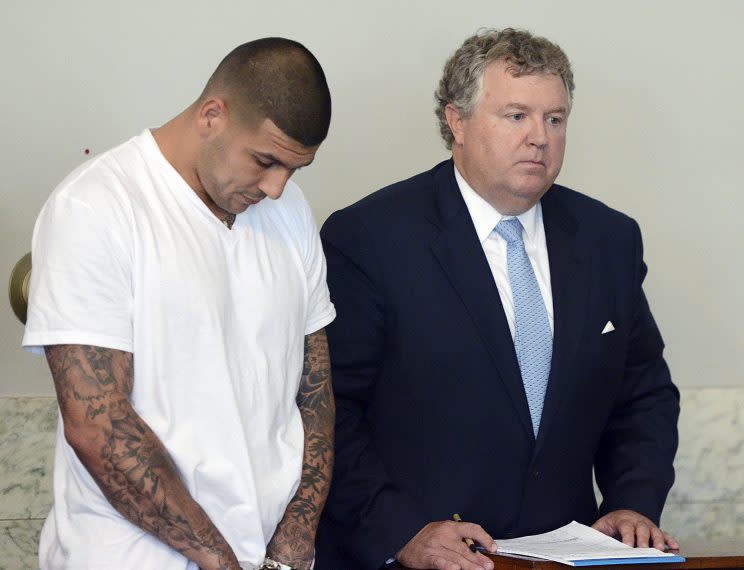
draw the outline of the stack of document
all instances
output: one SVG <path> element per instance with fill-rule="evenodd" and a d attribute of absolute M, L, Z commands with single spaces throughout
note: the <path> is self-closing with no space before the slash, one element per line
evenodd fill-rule
<path fill-rule="evenodd" d="M 574 521 L 556 530 L 547 533 L 513 539 L 497 540 L 498 549 L 497 554 L 523 556 L 554 561 L 573 566 L 591 566 L 621 564 L 638 564 L 684 562 L 685 558 L 672 553 L 663 552 L 653 548 L 632 548 L 592 528 Z"/>

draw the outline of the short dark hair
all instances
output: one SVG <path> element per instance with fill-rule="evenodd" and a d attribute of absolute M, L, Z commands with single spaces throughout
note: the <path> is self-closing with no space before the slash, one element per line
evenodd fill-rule
<path fill-rule="evenodd" d="M 223 59 L 206 84 L 200 100 L 213 96 L 223 97 L 230 111 L 235 111 L 240 119 L 252 121 L 268 118 L 287 135 L 305 146 L 317 146 L 326 138 L 331 118 L 331 99 L 326 79 L 320 64 L 309 50 L 296 41 L 277 37 L 271 37 L 255 40 L 238 46 Z"/>

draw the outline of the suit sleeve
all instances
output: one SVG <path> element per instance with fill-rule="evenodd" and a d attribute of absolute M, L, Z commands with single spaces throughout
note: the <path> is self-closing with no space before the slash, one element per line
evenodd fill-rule
<path fill-rule="evenodd" d="M 410 496 L 394 483 L 389 474 L 395 466 L 386 465 L 378 455 L 368 419 L 376 385 L 385 366 L 386 328 L 385 298 L 381 264 L 373 247 L 380 240 L 371 240 L 362 221 L 351 211 L 347 210 L 333 215 L 322 228 L 321 235 L 328 265 L 328 281 L 332 301 L 336 307 L 337 318 L 327 329 L 332 365 L 332 373 L 336 403 L 336 457 L 332 487 L 325 514 L 336 524 L 348 529 L 350 535 L 345 547 L 365 568 L 376 569 L 389 557 L 393 555 L 429 521 Z"/>
<path fill-rule="evenodd" d="M 634 245 L 633 298 L 624 376 L 621 389 L 602 437 L 595 463 L 597 482 L 604 498 L 599 515 L 620 509 L 630 509 L 642 513 L 658 525 L 665 500 L 674 480 L 673 460 L 678 446 L 677 422 L 679 414 L 679 392 L 672 382 L 669 370 L 663 356 L 664 345 L 642 288 L 647 271 L 643 258 L 640 230 L 633 222 Z"/>

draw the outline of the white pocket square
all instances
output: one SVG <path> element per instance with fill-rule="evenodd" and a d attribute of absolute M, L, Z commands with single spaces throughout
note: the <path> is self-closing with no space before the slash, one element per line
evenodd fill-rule
<path fill-rule="evenodd" d="M 601 334 L 605 334 L 611 332 L 615 330 L 615 328 L 612 322 L 608 321 L 602 331 Z"/>

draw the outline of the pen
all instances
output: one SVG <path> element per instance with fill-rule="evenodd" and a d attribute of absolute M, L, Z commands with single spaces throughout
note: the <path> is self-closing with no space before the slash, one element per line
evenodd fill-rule
<path fill-rule="evenodd" d="M 464 540 L 464 541 L 468 547 L 473 553 L 477 552 L 477 548 L 476 548 L 474 540 L 471 538 L 467 538 L 467 536 Z M 452 519 L 456 522 L 463 522 L 459 514 L 455 513 L 452 517 Z"/>

